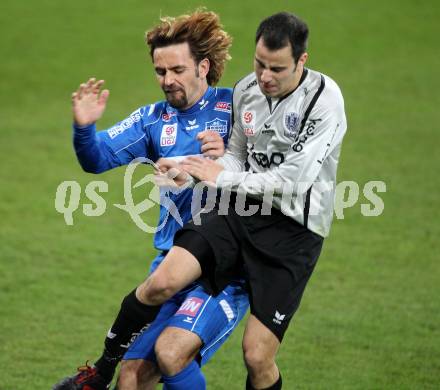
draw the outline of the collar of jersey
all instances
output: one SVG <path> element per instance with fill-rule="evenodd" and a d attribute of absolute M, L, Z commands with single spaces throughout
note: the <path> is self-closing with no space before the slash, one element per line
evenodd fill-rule
<path fill-rule="evenodd" d="M 190 114 L 201 111 L 201 106 L 204 104 L 201 102 L 208 101 L 209 103 L 209 100 L 215 89 L 209 86 L 208 87 L 205 93 L 194 105 L 189 108 L 185 110 L 179 110 L 174 108 L 168 104 L 168 107 L 179 114 L 179 115 L 186 114 Z M 205 104 L 206 105 L 202 108 L 202 112 L 207 105 L 208 104 Z"/>
<path fill-rule="evenodd" d="M 295 89 L 294 89 L 285 95 L 275 100 L 267 96 L 266 95 L 266 99 L 269 105 L 270 112 L 273 113 L 280 103 L 294 93 L 299 88 L 306 78 L 308 74 L 308 69 L 304 68 L 303 74 L 302 74 L 299 82 Z M 275 105 L 272 104 L 275 103 Z"/>

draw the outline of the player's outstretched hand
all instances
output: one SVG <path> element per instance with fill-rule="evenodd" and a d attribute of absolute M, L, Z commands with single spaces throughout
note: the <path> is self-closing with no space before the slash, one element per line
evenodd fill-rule
<path fill-rule="evenodd" d="M 101 118 L 106 107 L 107 100 L 109 95 L 109 90 L 105 89 L 101 91 L 101 88 L 104 83 L 104 80 L 95 81 L 97 80 L 94 78 L 90 78 L 87 82 L 80 85 L 77 91 L 72 94 L 72 106 L 74 123 L 79 126 L 86 126 L 94 123 Z"/>
<path fill-rule="evenodd" d="M 225 149 L 223 140 L 219 133 L 215 131 L 210 130 L 206 130 L 201 132 L 197 135 L 197 139 L 202 142 L 201 151 L 205 157 L 216 158 L 223 156 Z"/>

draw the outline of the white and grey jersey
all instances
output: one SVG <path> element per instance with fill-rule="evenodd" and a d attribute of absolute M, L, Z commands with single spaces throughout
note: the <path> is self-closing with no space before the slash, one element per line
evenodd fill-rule
<path fill-rule="evenodd" d="M 314 232 L 324 237 L 328 235 L 333 215 L 336 174 L 342 140 L 346 130 L 346 122 L 343 97 L 337 84 L 330 78 L 318 72 L 306 69 L 299 86 L 291 93 L 282 99 L 270 99 L 263 95 L 258 85 L 255 73 L 250 74 L 236 84 L 233 97 L 234 124 L 231 137 L 225 155 L 218 161 L 226 167 L 217 178 L 217 186 L 231 188 L 239 193 L 243 192 L 253 197 L 267 201 L 271 201 L 273 206 Z"/>

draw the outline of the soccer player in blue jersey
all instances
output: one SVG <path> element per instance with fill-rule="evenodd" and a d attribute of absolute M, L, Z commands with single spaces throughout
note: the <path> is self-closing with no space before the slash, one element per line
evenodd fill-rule
<path fill-rule="evenodd" d="M 88 79 L 72 96 L 75 152 L 82 167 L 86 172 L 99 173 L 129 163 L 134 159 L 141 157 L 156 161 L 160 159 L 203 154 L 214 159 L 223 154 L 231 125 L 231 89 L 215 87 L 223 72 L 232 38 L 222 29 L 217 15 L 211 12 L 197 11 L 190 15 L 162 19 L 160 24 L 145 34 L 159 84 L 165 94 L 166 100 L 141 107 L 124 120 L 104 131 L 96 132 L 96 123 L 103 114 L 109 94 L 109 90 L 102 90 L 103 80 Z M 162 375 L 165 389 L 205 389 L 205 381 L 200 368 L 226 339 L 244 315 L 249 305 L 243 282 L 238 280 L 228 285 L 224 291 L 215 297 L 208 294 L 196 283 L 178 293 L 165 304 L 153 308 L 140 302 L 138 289 L 134 290 L 123 299 L 120 310 L 106 337 L 103 355 L 91 366 L 82 367 L 76 375 L 64 379 L 53 389 L 97 390 L 108 389 L 116 367 L 133 338 L 146 328 L 126 355 L 119 383 L 119 389 L 152 388 Z M 161 204 L 158 226 L 164 226 L 155 234 L 154 244 L 159 253 L 149 271 L 153 272 L 171 247 L 174 234 L 180 227 L 178 217 Z M 191 220 L 191 207 L 192 189 L 187 189 L 177 194 L 161 194 L 174 204 L 183 223 Z"/>

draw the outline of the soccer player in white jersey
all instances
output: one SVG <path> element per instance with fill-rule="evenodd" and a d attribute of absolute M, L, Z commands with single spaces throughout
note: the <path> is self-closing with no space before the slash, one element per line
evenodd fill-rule
<path fill-rule="evenodd" d="M 306 68 L 308 28 L 306 24 L 293 14 L 282 12 L 264 19 L 256 32 L 255 71 L 237 83 L 234 91 L 233 100 L 235 121 L 226 154 L 215 162 L 195 157 L 187 159 L 179 165 L 183 170 L 175 179 L 179 183 L 188 176 L 210 183 L 223 191 L 222 202 L 228 194 L 231 199 L 226 209 L 221 201 L 216 209 L 200 215 L 201 225 L 195 220 L 188 224 L 175 236 L 174 245 L 157 270 L 140 288 L 140 300 L 147 305 L 158 305 L 196 278 L 201 278 L 206 288 L 215 293 L 238 274 L 244 275 L 248 283 L 251 311 L 243 339 L 244 358 L 248 372 L 246 389 L 280 389 L 282 385 L 281 375 L 275 363 L 275 357 L 289 323 L 299 305 L 302 295 L 320 254 L 324 238 L 328 235 L 332 219 L 337 165 L 346 125 L 343 97 L 337 84 L 327 76 Z M 162 161 L 162 170 L 166 171 L 177 165 L 170 161 Z"/>

